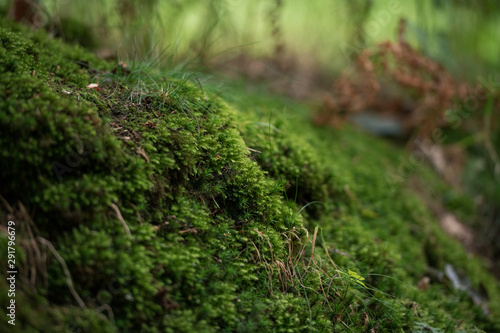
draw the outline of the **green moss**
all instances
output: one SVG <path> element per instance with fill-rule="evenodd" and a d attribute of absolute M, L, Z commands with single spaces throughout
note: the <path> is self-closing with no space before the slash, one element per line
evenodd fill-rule
<path fill-rule="evenodd" d="M 480 260 L 473 258 L 456 242 L 444 234 L 436 220 L 417 197 L 402 184 L 392 181 L 388 175 L 396 172 L 400 158 L 405 158 L 405 153 L 348 127 L 336 131 L 308 126 L 307 113 L 284 99 L 281 106 L 287 105 L 285 110 L 270 106 L 266 109 L 254 107 L 256 98 L 270 105 L 262 96 L 262 92 L 248 96 L 253 105 L 244 100 L 235 101 L 244 111 L 240 117 L 242 123 L 247 124 L 241 132 L 251 148 L 266 150 L 266 143 L 268 153 L 255 154 L 255 159 L 277 179 L 284 178 L 290 181 L 290 170 L 295 167 L 294 179 L 302 179 L 298 187 L 288 185 L 290 190 L 284 196 L 290 200 L 307 197 L 301 194 L 301 190 L 313 186 L 315 195 L 299 203 L 305 205 L 314 200 L 321 200 L 319 219 L 317 210 L 305 209 L 307 220 L 319 224 L 323 230 L 323 237 L 329 244 L 331 256 L 339 266 L 362 272 L 370 285 L 390 295 L 397 295 L 409 301 L 400 301 L 405 307 L 411 299 L 428 308 L 423 316 L 430 322 L 439 322 L 438 326 L 453 331 L 463 317 L 488 331 L 495 330 L 499 322 L 489 322 L 478 307 L 473 306 L 470 299 L 456 296 L 450 287 L 437 282 L 434 291 L 420 292 L 416 287 L 419 279 L 429 274 L 426 267 L 442 270 L 447 262 L 465 271 L 476 289 L 487 287 L 492 312 L 498 312 L 499 305 L 492 296 L 498 294 L 498 284 L 486 271 L 486 267 Z M 434 201 L 443 199 L 443 205 L 454 212 L 463 216 L 470 214 L 470 206 L 466 198 L 451 191 L 422 164 L 415 172 L 431 185 Z M 445 313 L 441 308 L 442 302 L 448 303 Z M 452 201 L 465 203 L 455 207 Z M 325 197 L 322 188 L 330 193 Z M 455 200 L 448 200 L 452 194 Z M 270 157 L 269 151 L 275 152 Z M 271 123 L 263 127 L 271 119 Z"/>
<path fill-rule="evenodd" d="M 309 126 L 306 106 L 263 95 L 229 91 L 229 104 L 183 79 L 163 79 L 140 64 L 127 68 L 102 62 L 79 48 L 67 46 L 41 32 L 32 32 L 16 25 L 0 29 L 0 140 L 1 150 L 0 171 L 1 194 L 11 206 L 1 206 L 0 219 L 14 219 L 20 227 L 17 240 L 26 255 L 19 265 L 19 296 L 25 306 L 19 313 L 20 331 L 153 332 L 252 332 L 257 331 L 302 332 L 356 331 L 410 331 L 419 321 L 451 332 L 473 324 L 492 331 L 499 324 L 492 319 L 500 307 L 492 300 L 489 305 L 494 315 L 487 317 L 467 298 L 436 281 L 428 291 L 419 292 L 416 286 L 429 264 L 440 270 L 448 262 L 464 268 L 476 286 L 482 283 L 492 297 L 498 295 L 498 288 L 479 261 L 468 259 L 466 252 L 442 233 L 431 214 L 403 185 L 387 182 L 384 171 L 397 165 L 398 150 L 354 130 L 333 131 Z M 71 292 L 65 267 L 69 270 L 77 297 Z M 29 278 L 34 266 L 43 273 L 33 279 Z M 39 237 L 51 241 L 60 258 Z M 90 83 L 99 83 L 99 89 L 85 88 Z M 358 274 L 365 278 L 364 283 L 354 277 Z M 43 256 L 35 256 L 34 245 Z M 3 248 L 7 238 L 0 237 Z M 291 109 L 280 112 L 286 104 Z"/>

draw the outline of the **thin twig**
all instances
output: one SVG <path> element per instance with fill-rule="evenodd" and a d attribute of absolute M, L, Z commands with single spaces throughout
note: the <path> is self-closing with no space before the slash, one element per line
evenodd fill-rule
<path fill-rule="evenodd" d="M 201 82 L 197 76 L 196 79 L 205 97 L 205 102 L 209 101 L 208 100 L 207 95 L 201 83 Z"/>
<path fill-rule="evenodd" d="M 20 212 L 24 215 L 26 223 L 25 225 L 27 230 L 29 240 L 32 246 L 28 246 L 27 249 L 30 252 L 34 251 L 34 254 L 30 255 L 30 260 L 34 260 L 31 266 L 31 274 L 30 281 L 32 286 L 35 287 L 36 277 L 36 270 L 37 266 L 36 263 L 41 263 L 41 253 L 31 228 L 31 224 L 32 222 L 24 205 L 19 201 Z"/>
<path fill-rule="evenodd" d="M 129 203 L 133 208 L 136 213 L 136 215 L 140 225 L 142 226 L 143 222 L 142 218 L 139 211 L 135 205 L 129 202 Z"/>
<path fill-rule="evenodd" d="M 66 277 L 66 281 L 71 293 L 81 308 L 86 308 L 85 304 L 78 294 L 74 288 L 70 272 L 67 266 L 65 261 L 56 250 L 50 241 L 49 241 L 44 238 L 40 237 L 36 238 L 43 244 L 49 248 L 52 253 L 56 258 L 58 260 L 62 267 Z"/>
<path fill-rule="evenodd" d="M 258 153 L 263 153 L 261 151 L 257 150 L 247 147 L 245 147 L 247 150 Z"/>
<path fill-rule="evenodd" d="M 342 321 L 340 321 L 342 324 L 343 325 L 350 331 L 352 330 Z"/>
<path fill-rule="evenodd" d="M 193 233 L 197 233 L 199 228 L 197 226 L 196 228 L 192 228 L 180 231 L 179 232 L 180 234 L 192 232 Z"/>
<path fill-rule="evenodd" d="M 12 215 L 14 211 L 13 209 L 7 201 L 1 194 L 0 196 L 0 201 L 2 201 L 2 202 L 7 210 L 8 210 L 11 215 Z"/>
<path fill-rule="evenodd" d="M 120 210 L 119 210 L 118 206 L 113 203 L 111 203 L 111 207 L 114 211 L 116 213 L 117 217 L 121 223 L 124 228 L 126 232 L 129 237 L 132 237 L 130 230 L 124 219 L 121 214 Z"/>

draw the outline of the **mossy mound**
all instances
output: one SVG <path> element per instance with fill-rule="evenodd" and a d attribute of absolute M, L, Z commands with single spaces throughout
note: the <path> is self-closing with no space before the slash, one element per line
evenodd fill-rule
<path fill-rule="evenodd" d="M 383 332 L 438 329 L 451 332 L 476 328 L 492 331 L 498 328 L 498 286 L 478 261 L 470 259 L 460 246 L 443 235 L 427 210 L 402 185 L 387 183 L 384 170 L 393 166 L 399 151 L 362 134 L 348 129 L 338 132 L 310 127 L 304 120 L 304 106 L 291 105 L 292 116 L 279 112 L 289 101 L 245 94 L 235 90 L 225 97 L 230 103 L 184 79 L 164 79 L 160 73 L 152 74 L 144 64 L 128 67 L 103 62 L 85 51 L 8 22 L 0 22 L 0 168 L 1 220 L 16 222 L 16 242 L 17 278 L 15 327 L 2 320 L 2 329 L 14 332 L 307 332 L 354 331 Z M 436 280 L 425 292 L 415 287 L 429 264 L 440 270 L 446 262 L 463 268 L 476 286 L 483 285 L 491 299 L 489 317 L 465 295 Z M 7 253 L 8 237 L 2 230 L 0 238 L 1 253 Z M 0 283 L 2 304 L 8 303 L 6 280 Z M 1 257 L 1 267 L 7 267 L 6 256 Z M 388 158 L 380 161 L 381 152 Z"/>

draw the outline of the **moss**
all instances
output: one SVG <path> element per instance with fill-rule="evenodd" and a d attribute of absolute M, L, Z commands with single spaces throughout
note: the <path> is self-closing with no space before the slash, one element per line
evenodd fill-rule
<path fill-rule="evenodd" d="M 498 292 L 495 279 L 488 275 L 486 267 L 480 260 L 471 258 L 459 244 L 444 234 L 436 220 L 427 210 L 420 199 L 406 187 L 391 181 L 387 177 L 398 165 L 400 158 L 405 158 L 405 154 L 397 149 L 350 128 L 334 131 L 322 128 L 308 127 L 307 113 L 295 107 L 285 99 L 282 104 L 288 107 L 284 111 L 271 107 L 264 109 L 251 106 L 245 100 L 237 102 L 244 111 L 240 117 L 242 123 L 247 124 L 241 132 L 250 147 L 265 150 L 274 151 L 274 155 L 264 154 L 255 154 L 256 160 L 278 180 L 295 166 L 296 172 L 293 177 L 300 180 L 296 197 L 301 198 L 300 189 L 315 186 L 314 196 L 300 203 L 304 206 L 314 200 L 321 200 L 321 211 L 319 220 L 316 212 L 305 209 L 309 214 L 309 224 L 313 219 L 322 227 L 324 239 L 328 241 L 332 258 L 340 266 L 362 272 L 367 276 L 367 283 L 386 293 L 400 297 L 414 301 L 431 308 L 421 315 L 431 322 L 438 321 L 438 327 L 447 327 L 452 330 L 462 318 L 468 318 L 488 331 L 496 329 L 498 323 L 488 321 L 480 309 L 473 306 L 470 299 L 459 297 L 447 286 L 438 284 L 433 291 L 421 292 L 416 288 L 418 280 L 428 274 L 428 266 L 442 271 L 446 262 L 464 270 L 477 289 L 481 289 L 480 283 L 487 284 L 491 310 L 497 313 L 499 304 L 490 297 Z M 433 188 L 434 200 L 440 200 L 444 197 L 443 204 L 454 212 L 460 214 L 467 214 L 469 205 L 454 207 L 443 193 L 449 193 L 457 200 L 468 202 L 463 196 L 455 194 L 422 164 L 417 171 Z M 262 92 L 248 96 L 249 100 L 262 99 Z M 321 187 L 314 184 L 320 184 L 329 191 L 329 196 L 322 196 Z M 440 307 L 441 302 L 448 303 L 446 315 Z M 294 200 L 294 196 L 285 193 L 286 198 Z M 261 126 L 271 118 L 271 123 Z M 310 171 L 303 166 L 313 166 Z M 292 133 L 300 133 L 299 139 Z M 301 157 L 288 158 L 295 154 Z"/>
<path fill-rule="evenodd" d="M 442 283 L 434 283 L 429 291 L 419 292 L 416 286 L 431 261 L 437 270 L 446 262 L 463 266 L 476 285 L 483 283 L 491 296 L 498 295 L 498 288 L 479 261 L 468 259 L 466 253 L 437 228 L 435 220 L 413 194 L 399 184 L 387 183 L 384 170 L 395 166 L 400 151 L 350 128 L 334 132 L 308 126 L 306 107 L 261 94 L 244 94 L 236 90 L 229 91 L 228 103 L 183 79 L 165 79 L 139 64 L 126 68 L 101 61 L 77 47 L 70 47 L 41 33 L 3 22 L 0 29 L 0 143 L 3 148 L 0 163 L 1 194 L 10 205 L 0 209 L 1 220 L 14 219 L 20 227 L 17 241 L 25 255 L 19 264 L 20 298 L 26 306 L 17 317 L 24 331 L 153 332 L 245 332 L 262 331 L 295 332 L 358 331 L 410 331 L 419 321 L 453 332 L 463 318 L 465 328 L 475 325 L 492 330 L 499 324 L 485 315 L 467 299 Z M 80 309 L 70 287 L 65 267 L 70 271 L 72 284 L 84 308 Z M 51 241 L 62 261 L 38 237 Z M 46 274 L 30 279 L 34 266 Z M 289 104 L 291 114 L 276 111 Z M 494 314 L 498 312 L 498 303 L 489 303 Z M 85 88 L 91 82 L 100 84 L 98 89 Z M 44 255 L 37 258 L 33 245 Z"/>

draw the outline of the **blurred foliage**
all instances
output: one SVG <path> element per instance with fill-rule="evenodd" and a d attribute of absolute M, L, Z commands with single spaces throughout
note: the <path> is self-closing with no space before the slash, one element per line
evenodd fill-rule
<path fill-rule="evenodd" d="M 329 71 L 339 71 L 350 60 L 343 57 L 344 44 L 363 48 L 373 43 L 395 38 L 393 32 L 400 18 L 407 19 L 413 31 L 413 41 L 432 56 L 440 60 L 457 74 L 468 79 L 500 68 L 495 59 L 500 47 L 494 41 L 499 38 L 498 20 L 500 13 L 494 1 L 484 0 L 479 2 L 426 0 L 422 1 L 334 1 L 320 0 L 313 3 L 267 0 L 237 2 L 228 0 L 191 1 L 137 1 L 133 0 L 79 1 L 42 0 L 40 4 L 45 22 L 50 29 L 56 27 L 59 19 L 71 18 L 79 21 L 101 38 L 101 46 L 113 51 L 118 49 L 120 57 L 140 59 L 145 55 L 166 50 L 175 57 L 175 62 L 190 63 L 196 62 L 204 64 L 220 53 L 231 54 L 242 52 L 256 56 L 273 55 L 277 37 L 289 53 L 302 59 L 319 65 Z M 4 6 L 10 2 L 3 0 Z"/>
<path fill-rule="evenodd" d="M 500 13 L 494 1 L 486 0 L 477 2 L 428 0 L 422 1 L 330 1 L 322 0 L 312 3 L 266 0 L 238 2 L 228 0 L 192 1 L 136 1 L 132 0 L 78 1 L 42 0 L 40 6 L 47 29 L 57 29 L 59 20 L 72 19 L 87 27 L 87 33 L 99 36 L 101 48 L 114 52 L 118 50 L 123 59 L 140 59 L 145 56 L 166 51 L 175 58 L 175 63 L 206 63 L 221 53 L 228 55 L 242 52 L 256 56 L 273 55 L 277 38 L 290 54 L 307 62 L 316 64 L 330 72 L 338 72 L 350 60 L 343 57 L 345 45 L 363 47 L 385 40 L 394 40 L 394 30 L 400 18 L 407 19 L 413 32 L 412 38 L 425 52 L 441 61 L 456 74 L 468 79 L 500 69 L 496 58 L 500 48 L 494 41 L 498 39 L 500 33 L 497 24 Z M 2 0 L 0 6 L 6 8 L 11 1 Z M 82 35 L 83 44 L 88 37 Z"/>

